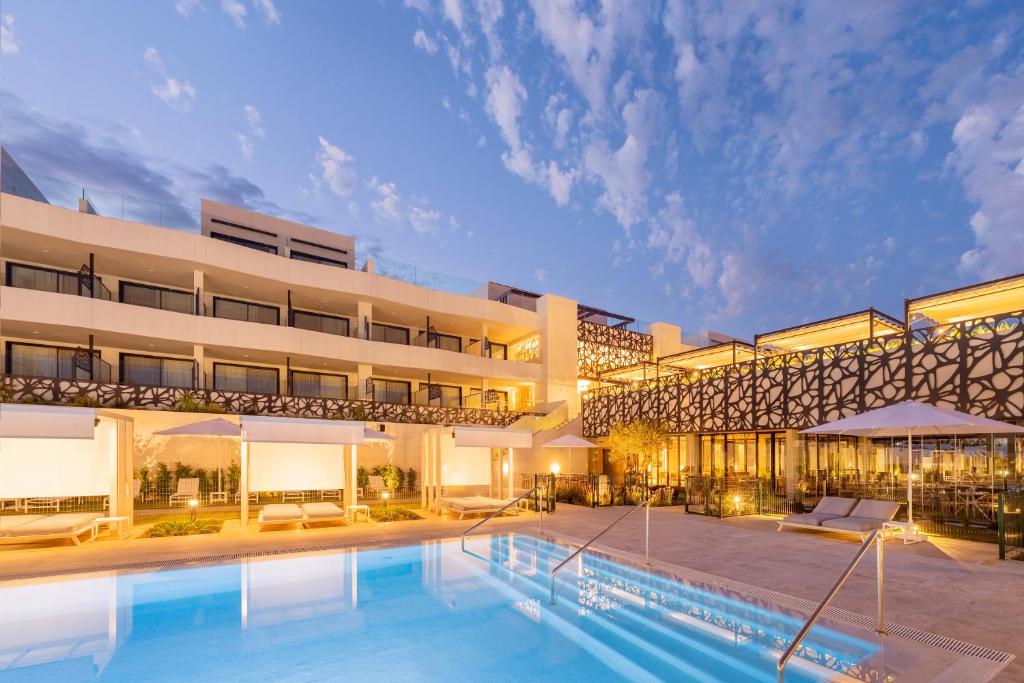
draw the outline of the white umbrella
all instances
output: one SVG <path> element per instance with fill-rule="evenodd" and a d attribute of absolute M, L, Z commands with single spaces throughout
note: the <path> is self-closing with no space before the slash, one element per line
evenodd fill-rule
<path fill-rule="evenodd" d="M 872 437 L 901 437 L 906 435 L 908 439 L 908 459 L 909 469 L 912 473 L 912 442 L 914 436 L 931 435 L 991 434 L 1024 433 L 1023 427 L 928 404 L 911 401 L 904 402 L 881 408 L 803 430 L 806 434 L 833 434 Z M 908 523 L 912 523 L 912 482 L 908 472 Z"/>
<path fill-rule="evenodd" d="M 596 444 L 576 436 L 567 434 L 541 445 L 545 448 L 598 448 Z"/>
<path fill-rule="evenodd" d="M 241 426 L 222 418 L 214 418 L 199 422 L 186 424 L 156 432 L 155 435 L 168 436 L 217 437 L 218 441 L 217 453 L 218 457 L 217 477 L 218 492 L 222 491 L 221 470 L 221 457 L 220 438 L 241 438 Z"/>

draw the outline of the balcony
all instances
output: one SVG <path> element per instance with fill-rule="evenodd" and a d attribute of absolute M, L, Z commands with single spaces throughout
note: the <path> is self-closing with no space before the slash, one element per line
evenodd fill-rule
<path fill-rule="evenodd" d="M 79 271 L 70 271 L 8 262 L 6 272 L 6 285 L 10 287 L 23 288 L 47 292 L 68 294 L 112 301 L 111 291 L 103 284 L 101 277 L 92 275 L 88 265 L 83 265 Z"/>
<path fill-rule="evenodd" d="M 505 427 L 531 412 L 392 403 L 372 400 L 340 399 L 206 389 L 191 389 L 175 387 L 134 386 L 103 381 L 15 376 L 8 375 L 0 378 L 0 401 L 19 403 L 43 402 L 56 404 L 185 412 L 207 412 L 235 414 L 338 419 L 379 422 L 446 425 L 460 424 Z"/>

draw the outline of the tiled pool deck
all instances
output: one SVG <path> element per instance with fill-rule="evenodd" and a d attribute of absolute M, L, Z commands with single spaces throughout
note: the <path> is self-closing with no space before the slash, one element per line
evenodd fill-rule
<path fill-rule="evenodd" d="M 1024 681 L 1024 562 L 997 560 L 995 546 L 937 538 L 926 544 L 904 545 L 895 539 L 886 544 L 886 620 L 1015 655 L 1014 659 L 993 681 Z M 771 519 L 749 517 L 720 520 L 684 514 L 680 508 L 660 509 L 651 512 L 652 556 L 658 568 L 670 572 L 674 566 L 712 574 L 811 601 L 820 599 L 855 552 L 858 544 L 846 538 L 796 531 L 777 533 Z M 355 525 L 351 527 L 257 533 L 254 528 L 245 531 L 230 521 L 219 535 L 98 542 L 71 547 L 0 550 L 0 580 L 48 574 L 176 563 L 182 560 L 304 550 L 334 546 L 395 543 L 456 536 L 474 522 L 432 518 L 421 521 Z M 584 509 L 562 504 L 554 516 L 545 516 L 544 529 L 563 537 L 587 539 L 623 513 L 623 508 Z M 869 615 L 874 613 L 875 586 L 873 558 L 869 557 L 848 581 L 833 603 L 836 608 Z M 601 544 L 610 551 L 634 554 L 643 553 L 643 517 L 637 514 L 603 537 Z M 525 514 L 490 522 L 484 530 L 537 532 L 537 515 Z"/>

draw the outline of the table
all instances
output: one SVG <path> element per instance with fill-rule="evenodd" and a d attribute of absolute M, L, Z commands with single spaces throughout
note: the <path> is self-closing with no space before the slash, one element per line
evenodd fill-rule
<path fill-rule="evenodd" d="M 228 503 L 228 492 L 224 491 L 213 491 L 208 493 L 208 498 L 209 504 L 218 503 Z"/>
<path fill-rule="evenodd" d="M 95 518 L 92 522 L 93 539 L 99 534 L 100 526 L 107 526 L 112 532 L 116 529 L 119 540 L 123 540 L 131 532 L 128 523 L 129 518 L 126 516 L 112 516 L 108 517 L 103 517 Z"/>
<path fill-rule="evenodd" d="M 369 505 L 346 505 L 346 513 L 354 523 L 356 520 L 357 513 L 361 511 L 365 514 L 366 522 L 370 521 Z"/>
<path fill-rule="evenodd" d="M 882 532 L 884 536 L 888 530 L 897 529 L 901 531 L 904 544 L 922 542 L 926 540 L 925 536 L 915 531 L 916 525 L 907 522 L 897 521 L 888 521 L 883 523 L 883 527 Z"/>

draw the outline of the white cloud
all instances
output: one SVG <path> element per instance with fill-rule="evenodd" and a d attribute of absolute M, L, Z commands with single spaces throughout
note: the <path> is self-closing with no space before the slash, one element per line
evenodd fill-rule
<path fill-rule="evenodd" d="M 445 17 L 461 32 L 463 29 L 463 12 L 460 0 L 442 0 L 443 9 Z"/>
<path fill-rule="evenodd" d="M 692 284 L 706 288 L 712 286 L 715 266 L 710 247 L 701 237 L 696 222 L 688 215 L 683 197 L 679 192 L 671 192 L 665 199 L 665 205 L 657 214 L 652 221 L 651 231 L 648 236 L 647 246 L 663 255 L 663 263 L 684 263 Z"/>
<path fill-rule="evenodd" d="M 988 96 L 983 102 L 965 112 L 956 123 L 951 136 L 956 147 L 950 158 L 950 163 L 961 176 L 967 198 L 978 207 L 969 222 L 975 245 L 960 256 L 959 270 L 966 275 L 994 278 L 1020 272 L 1020 254 L 1024 252 L 1024 103 L 1024 77 L 1011 78 L 997 77 L 992 79 Z"/>
<path fill-rule="evenodd" d="M 531 179 L 535 177 L 530 150 L 524 145 L 520 137 L 518 120 L 527 98 L 527 92 L 516 74 L 505 65 L 489 68 L 485 75 L 488 91 L 485 107 L 488 113 L 497 124 L 502 137 L 510 149 L 502 155 L 505 167 L 524 178 Z"/>
<path fill-rule="evenodd" d="M 253 0 L 254 4 L 257 8 L 264 16 L 268 24 L 281 25 L 281 19 L 280 14 L 275 5 L 273 0 Z"/>
<path fill-rule="evenodd" d="M 577 171 L 573 169 L 566 170 L 565 172 L 561 171 L 558 164 L 554 161 L 550 161 L 548 166 L 546 175 L 549 191 L 557 206 L 565 206 L 569 201 L 572 187 L 577 177 Z"/>
<path fill-rule="evenodd" d="M 338 147 L 332 144 L 321 135 L 318 139 L 320 147 L 315 158 L 320 165 L 322 178 L 333 193 L 339 196 L 346 196 L 352 193 L 356 186 L 357 178 L 352 166 L 354 158 Z"/>
<path fill-rule="evenodd" d="M 503 15 L 504 8 L 501 0 L 475 0 L 475 7 L 482 31 L 486 38 L 492 62 L 500 60 L 503 55 L 503 49 L 500 37 L 497 30 L 497 26 Z"/>
<path fill-rule="evenodd" d="M 245 22 L 247 14 L 247 9 L 243 3 L 238 0 L 221 0 L 220 4 L 223 13 L 231 18 L 238 29 L 245 29 Z"/>
<path fill-rule="evenodd" d="M 540 283 L 544 283 L 546 279 L 546 270 L 538 268 L 533 270 L 533 275 L 535 280 Z"/>
<path fill-rule="evenodd" d="M 438 49 L 437 43 L 432 39 L 421 29 L 417 29 L 413 35 L 412 41 L 415 47 L 422 50 L 427 53 L 432 55 L 437 53 Z"/>
<path fill-rule="evenodd" d="M 176 11 L 184 16 L 188 17 L 195 8 L 202 7 L 201 0 L 177 0 L 175 7 Z"/>
<path fill-rule="evenodd" d="M 255 149 L 253 143 L 247 135 L 240 133 L 236 135 L 239 146 L 239 150 L 241 154 L 246 160 L 250 160 L 253 158 Z"/>
<path fill-rule="evenodd" d="M 647 209 L 647 192 L 650 176 L 646 166 L 649 149 L 654 140 L 662 114 L 663 99 L 656 91 L 646 89 L 636 91 L 633 99 L 623 108 L 622 117 L 626 132 L 626 138 L 618 149 L 612 150 L 607 140 L 601 138 L 590 144 L 585 153 L 585 163 L 588 173 L 599 180 L 605 188 L 598 204 L 611 213 L 627 231 L 645 217 Z"/>
<path fill-rule="evenodd" d="M 14 33 L 14 17 L 10 14 L 5 14 L 2 18 L 2 23 L 0 23 L 0 54 L 18 54 L 20 50 L 20 44 L 16 39 Z"/>
<path fill-rule="evenodd" d="M 378 199 L 371 202 L 371 208 L 378 221 L 393 224 L 401 223 L 402 219 L 401 200 L 394 182 L 383 182 L 374 176 L 367 185 L 378 194 Z"/>
<path fill-rule="evenodd" d="M 413 206 L 409 212 L 409 219 L 414 230 L 420 233 L 432 233 L 437 230 L 441 216 L 439 212 L 421 207 L 417 206 Z"/>
<path fill-rule="evenodd" d="M 430 13 L 431 8 L 428 0 L 403 0 L 403 7 L 414 9 L 424 14 Z"/>
<path fill-rule="evenodd" d="M 265 132 L 262 127 L 261 116 L 257 108 L 251 104 L 246 104 L 243 108 L 243 113 L 252 134 L 260 138 L 265 137 Z"/>
<path fill-rule="evenodd" d="M 564 148 L 567 141 L 568 134 L 572 124 L 573 112 L 567 106 L 563 106 L 566 97 L 557 94 L 550 96 L 544 110 L 544 118 L 545 122 L 552 132 L 554 146 L 558 149 Z"/>
<path fill-rule="evenodd" d="M 350 215 L 355 218 L 358 218 L 360 214 L 360 207 L 358 203 L 354 201 L 350 201 L 347 205 L 347 209 Z"/>
<path fill-rule="evenodd" d="M 190 111 L 196 96 L 196 88 L 187 80 L 181 80 L 170 76 L 167 70 L 162 57 L 157 49 L 151 46 L 145 50 L 143 57 L 157 75 L 162 78 L 163 82 L 152 87 L 151 91 L 166 104 L 176 110 L 184 112 Z"/>

